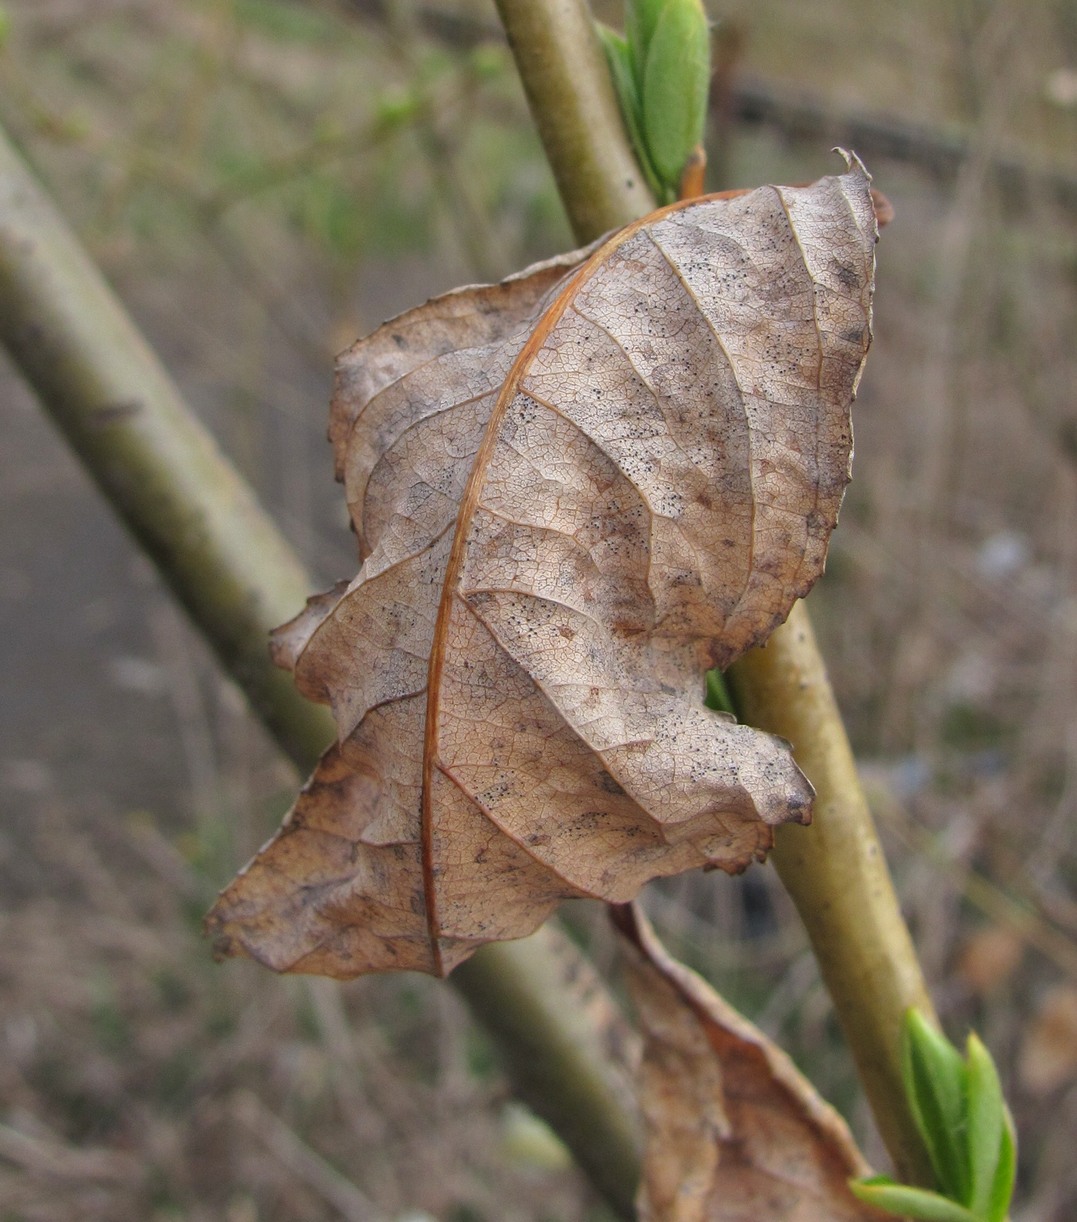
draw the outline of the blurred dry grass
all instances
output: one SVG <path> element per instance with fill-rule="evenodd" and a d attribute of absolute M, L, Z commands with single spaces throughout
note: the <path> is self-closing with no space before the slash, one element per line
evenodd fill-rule
<path fill-rule="evenodd" d="M 0 713 L 0 1217 L 14 1219 L 407 1219 L 600 1219 L 602 1211 L 511 1108 L 487 1048 L 448 991 L 429 981 L 280 982 L 247 965 L 213 966 L 197 925 L 212 892 L 277 821 L 294 783 L 9 373 L 2 374 L 0 606 L 4 644 Z M 907 164 L 867 159 L 898 213 L 881 244 L 875 344 L 858 405 L 856 475 L 814 609 L 926 968 L 952 1033 L 974 1023 L 998 1056 L 1022 1132 L 1021 1203 L 1014 1222 L 1060 1222 L 1077 1214 L 1077 837 L 1077 220 L 1041 191 L 999 192 L 990 167 L 999 155 L 1077 176 L 1077 9 L 1062 0 L 954 0 L 893 5 L 731 1 L 711 8 L 740 31 L 742 71 L 815 94 L 838 111 L 880 112 L 967 135 L 970 156 L 944 181 Z M 0 59 L 0 120 L 16 135 L 184 387 L 324 579 L 351 573 L 351 549 L 322 437 L 332 352 L 385 316 L 460 281 L 494 277 L 569 243 L 504 48 L 472 33 L 494 23 L 486 3 L 349 4 L 320 0 L 8 0 L 12 31 Z M 737 879 L 688 877 L 654 889 L 649 905 L 681 953 L 787 1044 L 821 1088 L 865 1128 L 866 1118 L 804 941 L 768 870 Z M 730 182 L 809 179 L 830 168 L 824 143 L 738 128 L 724 156 Z M 571 917 L 602 963 L 610 954 L 597 914 L 575 909 Z"/>

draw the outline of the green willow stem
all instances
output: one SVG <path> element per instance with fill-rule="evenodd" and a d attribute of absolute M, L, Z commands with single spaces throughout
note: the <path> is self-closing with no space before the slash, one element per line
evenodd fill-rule
<path fill-rule="evenodd" d="M 771 857 L 804 922 L 825 983 L 846 1036 L 883 1139 L 902 1181 L 931 1186 L 934 1174 L 905 1096 L 901 1068 L 901 1035 L 905 1012 L 912 1006 L 929 1018 L 935 1012 L 898 902 L 848 739 L 804 603 L 799 603 L 762 649 L 750 651 L 725 673 L 739 713 L 746 722 L 782 736 L 792 743 L 796 760 L 817 790 L 811 827 L 778 827 Z"/>
<path fill-rule="evenodd" d="M 621 1083 L 611 1071 L 590 1016 L 591 1010 L 575 1002 L 566 1006 L 564 981 L 571 978 L 573 996 L 599 993 L 603 987 L 593 968 L 552 924 L 544 929 L 540 954 L 535 947 L 537 935 L 523 941 L 489 945 L 455 969 L 449 979 L 461 991 L 481 1025 L 492 1035 L 509 1061 L 516 1092 L 555 1129 L 593 1183 L 622 1218 L 635 1219 L 634 1198 L 640 1175 L 641 1128 L 627 1074 Z"/>
<path fill-rule="evenodd" d="M 0 340 L 103 493 L 133 533 L 288 755 L 305 763 L 315 758 L 335 732 L 330 716 L 298 695 L 289 676 L 270 663 L 265 645 L 269 629 L 294 615 L 311 589 L 309 577 L 245 483 L 183 401 L 178 390 L 63 219 L 0 132 Z"/>
<path fill-rule="evenodd" d="M 589 241 L 607 231 L 621 227 L 654 209 L 655 203 L 632 151 L 609 75 L 605 56 L 586 5 L 574 0 L 495 0 L 512 51 L 516 60 L 526 96 L 574 233 L 582 241 Z"/>
<path fill-rule="evenodd" d="M 905 1099 L 900 1074 L 900 1033 L 905 1010 L 913 1005 L 930 1014 L 934 1012 L 858 779 L 848 739 L 802 604 L 762 648 L 741 659 L 726 674 L 744 721 L 790 739 L 797 759 L 818 792 L 813 827 L 780 829 L 774 860 L 802 918 L 850 1046 L 881 1133 L 900 1177 L 910 1183 L 931 1184 L 930 1164 Z M 636 175 L 629 190 L 620 159 L 628 144 L 619 115 L 609 116 L 611 88 L 601 55 L 579 31 L 591 20 L 584 0 L 497 0 L 523 82 L 578 241 L 585 242 L 655 207 Z M 575 89 L 571 105 L 561 102 L 557 92 L 567 78 Z M 616 169 L 603 173 L 597 150 L 604 150 Z M 579 82 L 583 70 L 602 78 L 588 88 Z"/>
<path fill-rule="evenodd" d="M 268 630 L 294 615 L 314 587 L 305 570 L 249 488 L 184 402 L 175 385 L 54 206 L 0 131 L 0 340 L 103 493 L 140 543 L 283 749 L 301 769 L 309 769 L 336 731 L 328 711 L 299 697 L 289 676 L 270 663 L 267 647 Z M 496 1041 L 522 1098 L 557 1131 L 621 1216 L 629 1217 L 639 1161 L 636 1130 L 598 1032 L 562 985 L 566 955 L 575 954 L 575 974 L 591 971 L 581 956 L 558 945 L 552 934 L 542 931 L 521 942 L 487 946 L 451 978 Z"/>

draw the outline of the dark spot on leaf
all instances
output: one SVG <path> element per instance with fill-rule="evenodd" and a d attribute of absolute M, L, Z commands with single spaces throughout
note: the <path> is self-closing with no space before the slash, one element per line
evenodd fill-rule
<path fill-rule="evenodd" d="M 846 288 L 851 290 L 858 288 L 860 281 L 860 277 L 856 269 L 848 264 L 842 263 L 835 261 L 834 267 L 835 275 L 839 282 Z"/>

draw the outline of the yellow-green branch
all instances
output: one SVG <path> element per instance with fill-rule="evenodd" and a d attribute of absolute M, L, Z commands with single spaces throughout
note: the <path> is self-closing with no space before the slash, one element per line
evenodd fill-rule
<path fill-rule="evenodd" d="M 787 737 L 818 795 L 813 827 L 780 829 L 774 859 L 800 913 L 858 1067 L 874 1115 L 900 1177 L 909 1182 L 930 1183 L 930 1166 L 905 1100 L 900 1077 L 900 1029 L 905 1010 L 912 1005 L 933 1013 L 916 955 L 902 917 L 856 771 L 848 741 L 804 607 L 799 605 L 766 645 L 737 662 L 727 676 L 744 721 Z M 613 97 L 602 52 L 589 28 L 590 16 L 584 0 L 496 0 L 576 237 L 583 243 L 655 207 L 639 177 L 624 171 L 624 158 L 632 155 Z M 569 97 L 561 96 L 565 81 L 570 83 Z"/>
<path fill-rule="evenodd" d="M 495 0 L 519 70 L 524 90 L 574 233 L 584 243 L 652 211 L 655 205 L 627 138 L 602 51 L 587 6 L 575 0 Z"/>
<path fill-rule="evenodd" d="M 931 1185 L 931 1167 L 905 1098 L 901 1074 L 900 1045 L 903 1016 L 910 1006 L 932 1016 L 931 1001 L 901 912 L 847 736 L 804 603 L 800 603 L 762 649 L 751 651 L 732 666 L 726 676 L 740 715 L 746 722 L 780 735 L 792 743 L 796 759 L 817 790 L 812 826 L 779 828 L 771 857 L 806 927 L 823 978 L 843 1028 L 881 1134 L 902 1181 Z"/>

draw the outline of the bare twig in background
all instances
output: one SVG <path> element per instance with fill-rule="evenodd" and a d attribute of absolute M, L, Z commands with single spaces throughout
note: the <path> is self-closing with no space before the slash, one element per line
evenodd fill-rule
<path fill-rule="evenodd" d="M 347 1222 L 377 1222 L 381 1214 L 375 1205 L 350 1181 L 328 1163 L 298 1136 L 295 1131 L 264 1106 L 253 1092 L 243 1092 L 233 1099 L 232 1108 L 242 1123 L 263 1142 L 270 1153 L 303 1180 Z"/>
<path fill-rule="evenodd" d="M 857 149 L 869 164 L 884 159 L 912 164 L 942 183 L 950 183 L 975 152 L 975 139 L 925 124 L 913 124 L 894 115 L 874 115 L 829 104 L 820 96 L 784 88 L 770 82 L 742 77 L 730 89 L 730 112 L 740 124 L 772 127 L 794 141 L 810 144 L 834 143 Z M 984 176 L 1015 208 L 1031 196 L 1048 198 L 1067 210 L 1077 210 L 1077 176 L 993 150 L 984 164 Z"/>
<path fill-rule="evenodd" d="M 53 1134 L 24 1132 L 8 1124 L 0 1124 L 0 1157 L 23 1167 L 35 1176 L 39 1176 L 47 1182 L 56 1179 L 68 1179 L 77 1181 L 124 1180 L 140 1173 L 142 1169 L 136 1156 L 108 1150 L 68 1145 Z"/>

